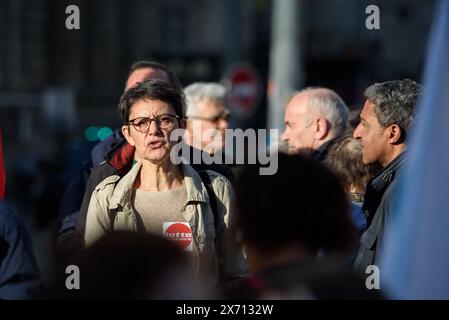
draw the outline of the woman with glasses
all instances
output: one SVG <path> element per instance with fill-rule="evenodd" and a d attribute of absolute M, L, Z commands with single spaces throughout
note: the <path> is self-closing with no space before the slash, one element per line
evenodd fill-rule
<path fill-rule="evenodd" d="M 123 122 L 122 131 L 129 144 L 134 147 L 138 160 L 124 177 L 111 176 L 102 181 L 95 189 L 89 202 L 84 240 L 88 247 L 106 233 L 115 230 L 126 230 L 146 232 L 160 235 L 174 241 L 192 257 L 192 266 L 197 274 L 207 278 L 208 283 L 217 284 L 219 278 L 223 280 L 238 278 L 246 270 L 242 252 L 229 245 L 227 238 L 232 191 L 229 181 L 222 176 L 212 171 L 206 171 L 214 194 L 209 194 L 199 174 L 188 164 L 174 164 L 169 154 L 179 139 L 171 139 L 171 134 L 177 129 L 185 129 L 184 102 L 181 93 L 161 80 L 147 80 L 130 89 L 122 95 L 118 108 Z M 216 213 L 212 209 L 209 196 L 216 196 Z"/>

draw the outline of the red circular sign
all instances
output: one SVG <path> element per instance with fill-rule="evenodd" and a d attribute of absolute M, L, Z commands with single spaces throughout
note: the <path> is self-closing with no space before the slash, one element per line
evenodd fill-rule
<path fill-rule="evenodd" d="M 257 107 L 261 97 L 261 82 L 260 77 L 256 71 L 249 65 L 242 64 L 242 65 L 233 66 L 227 74 L 226 79 L 228 90 L 228 100 L 231 108 L 237 116 L 243 117 L 247 117 L 254 113 Z"/>
<path fill-rule="evenodd" d="M 192 242 L 192 232 L 189 226 L 186 225 L 182 223 L 172 223 L 166 230 L 164 236 L 170 240 L 175 242 L 179 244 L 183 249 L 187 249 Z"/>

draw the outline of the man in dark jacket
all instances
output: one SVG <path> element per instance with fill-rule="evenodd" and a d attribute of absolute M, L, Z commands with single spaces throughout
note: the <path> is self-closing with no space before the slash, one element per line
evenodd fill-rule
<path fill-rule="evenodd" d="M 414 118 L 417 101 L 422 92 L 421 86 L 417 83 L 408 79 L 373 84 L 365 92 L 366 101 L 360 116 L 361 120 L 354 133 L 355 138 L 360 139 L 362 147 L 362 159 L 365 164 L 379 164 L 384 168 L 370 180 L 366 189 L 364 203 L 362 209 L 367 219 L 368 227 L 360 241 L 360 246 L 353 265 L 364 273 L 369 265 L 378 265 L 385 228 L 393 213 L 392 207 L 396 187 L 399 183 L 401 172 L 407 160 L 406 150 L 408 145 L 406 141 Z"/>
<path fill-rule="evenodd" d="M 319 161 L 323 161 L 326 157 L 328 150 L 338 137 L 342 136 L 346 129 L 348 118 L 348 108 L 344 102 L 335 91 L 325 88 L 307 88 L 293 95 L 287 105 L 285 115 L 285 131 L 282 138 L 288 145 L 288 151 L 292 154 L 309 154 Z"/>
<path fill-rule="evenodd" d="M 345 132 L 347 126 L 349 110 L 345 103 L 335 91 L 325 88 L 307 88 L 293 95 L 287 105 L 285 115 L 285 124 L 286 128 L 282 138 L 288 145 L 288 150 L 290 154 L 308 154 L 318 161 L 323 162 L 327 157 L 329 151 L 335 143 Z M 354 225 L 359 225 L 360 221 L 364 221 L 365 219 L 360 211 L 355 211 L 353 218 Z"/>

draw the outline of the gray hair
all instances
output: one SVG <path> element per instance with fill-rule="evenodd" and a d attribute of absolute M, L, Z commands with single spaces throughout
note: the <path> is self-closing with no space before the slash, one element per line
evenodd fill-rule
<path fill-rule="evenodd" d="M 222 85 L 218 83 L 210 82 L 196 82 L 191 84 L 184 89 L 184 93 L 186 98 L 187 109 L 186 113 L 186 117 L 198 115 L 197 104 L 204 101 L 222 104 L 225 105 L 226 99 L 226 88 Z"/>
<path fill-rule="evenodd" d="M 330 89 L 322 87 L 308 87 L 298 92 L 301 93 L 309 92 L 309 94 L 307 102 L 308 110 L 317 116 L 323 117 L 330 123 L 331 129 L 330 131 L 337 137 L 343 135 L 347 127 L 349 114 L 349 110 L 346 104 L 336 92 Z"/>
<path fill-rule="evenodd" d="M 380 83 L 376 83 L 366 89 L 365 94 L 366 99 L 373 103 L 374 107 L 374 111 L 381 126 L 386 127 L 395 124 L 400 127 L 405 140 L 414 119 L 416 106 L 418 99 L 422 94 L 422 86 L 416 82 L 409 79 L 402 80 L 397 80 Z"/>

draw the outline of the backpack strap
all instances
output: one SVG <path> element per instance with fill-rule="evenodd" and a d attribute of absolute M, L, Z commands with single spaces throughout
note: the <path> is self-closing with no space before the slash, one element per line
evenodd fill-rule
<path fill-rule="evenodd" d="M 214 227 L 217 234 L 218 219 L 218 215 L 217 198 L 212 186 L 212 182 L 210 177 L 206 170 L 200 170 L 198 172 L 206 188 L 209 198 L 209 202 L 214 218 Z M 218 256 L 219 248 L 218 249 L 219 244 L 215 240 L 215 247 L 218 263 L 219 271 L 218 284 L 223 285 L 224 283 L 223 266 L 224 268 L 222 259 Z"/>
<path fill-rule="evenodd" d="M 197 172 L 200 176 L 206 188 L 209 198 L 209 202 L 213 213 L 214 219 L 214 227 L 216 231 L 217 229 L 218 222 L 218 218 L 217 209 L 218 211 L 217 205 L 217 201 L 215 193 L 212 187 L 212 182 L 209 175 L 207 171 L 202 170 Z"/>

